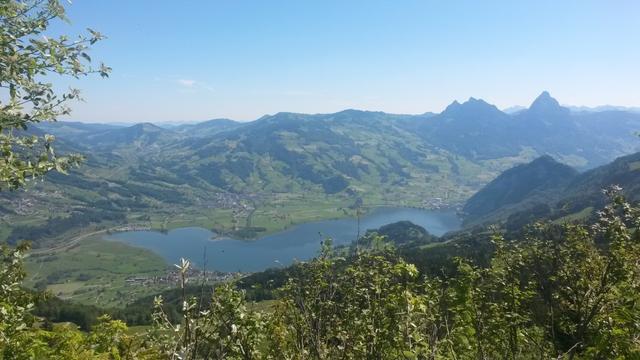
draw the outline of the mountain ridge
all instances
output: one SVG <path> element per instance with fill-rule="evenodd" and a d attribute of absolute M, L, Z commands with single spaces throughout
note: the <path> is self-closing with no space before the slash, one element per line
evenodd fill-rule
<path fill-rule="evenodd" d="M 471 98 L 439 114 L 404 115 L 351 109 L 331 114 L 276 113 L 248 123 L 218 120 L 167 129 L 147 124 L 107 128 L 74 124 L 43 124 L 43 129 L 88 155 L 88 161 L 69 176 L 51 176 L 49 184 L 36 185 L 36 189 L 54 188 L 66 205 L 60 214 L 80 214 L 88 209 L 99 208 L 114 214 L 127 214 L 127 222 L 148 219 L 156 224 L 178 219 L 186 213 L 212 226 L 235 227 L 242 223 L 251 228 L 253 221 L 282 228 L 293 222 L 290 210 L 276 211 L 273 204 L 292 208 L 312 197 L 318 206 L 317 214 L 327 217 L 345 216 L 344 209 L 362 199 L 365 206 L 407 206 L 427 208 L 457 207 L 504 170 L 546 154 L 561 162 L 584 171 L 638 150 L 638 140 L 632 133 L 640 128 L 640 115 L 626 112 L 612 112 L 573 114 L 561 110 L 562 119 L 541 117 L 527 110 L 511 115 L 480 99 Z M 49 219 L 53 200 L 37 190 L 2 197 L 11 202 L 22 201 L 38 204 L 39 218 Z M 557 101 L 546 98 L 546 102 L 555 108 Z"/>
<path fill-rule="evenodd" d="M 468 200 L 463 208 L 466 225 L 496 222 L 506 222 L 508 228 L 516 229 L 535 220 L 542 219 L 554 220 L 590 216 L 594 209 L 602 208 L 607 200 L 602 191 L 613 186 L 620 187 L 627 200 L 633 202 L 640 201 L 640 152 L 620 157 L 605 165 L 580 173 L 548 157 L 541 157 L 527 164 L 519 165 L 504 172 L 480 190 Z M 504 201 L 504 197 L 515 192 L 525 184 L 531 184 L 532 180 L 534 184 L 526 192 L 520 192 L 519 197 Z M 529 170 L 539 168 L 541 164 L 547 169 L 546 176 L 536 176 Z"/>
<path fill-rule="evenodd" d="M 524 207 L 529 206 L 534 202 L 542 202 L 552 196 L 554 192 L 562 189 L 578 176 L 578 172 L 574 169 L 557 161 L 548 155 L 543 155 L 529 163 L 518 165 L 505 171 L 476 193 L 464 204 L 463 211 L 467 223 L 477 222 L 484 218 L 495 218 L 500 213 L 512 207 Z"/>

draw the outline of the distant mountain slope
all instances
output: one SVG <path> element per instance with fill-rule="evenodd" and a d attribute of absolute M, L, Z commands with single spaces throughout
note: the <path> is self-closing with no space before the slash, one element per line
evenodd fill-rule
<path fill-rule="evenodd" d="M 479 166 L 425 143 L 419 138 L 394 124 L 404 116 L 373 112 L 348 110 L 339 113 L 315 115 L 284 113 L 268 116 L 207 138 L 193 139 L 184 139 L 178 147 L 185 153 L 189 153 L 190 163 L 177 160 L 169 166 L 176 171 L 203 180 L 220 188 L 232 191 L 270 191 L 287 192 L 310 188 L 316 188 L 328 194 L 340 192 L 352 186 L 363 191 L 375 191 L 378 186 L 395 186 L 399 188 L 427 183 L 430 175 L 433 181 L 442 182 L 446 173 L 448 182 L 464 185 L 463 177 L 468 179 L 481 172 Z"/>
<path fill-rule="evenodd" d="M 640 113 L 640 107 L 629 107 L 623 106 L 605 105 L 593 107 L 581 106 L 566 106 L 573 112 L 599 112 L 618 111 L 631 112 Z"/>
<path fill-rule="evenodd" d="M 516 155 L 520 152 L 521 148 L 518 137 L 514 137 L 511 133 L 513 126 L 513 118 L 495 107 L 480 99 L 471 98 L 462 104 L 455 102 L 450 105 L 441 113 L 422 123 L 416 128 L 416 132 L 428 142 L 452 152 L 472 159 L 481 160 Z"/>
<path fill-rule="evenodd" d="M 578 174 L 574 170 L 547 157 L 539 158 L 528 164 L 518 166 L 503 173 L 469 199 L 464 207 L 466 225 L 483 222 L 506 222 L 509 228 L 517 228 L 536 219 L 568 219 L 587 216 L 595 209 L 603 207 L 607 200 L 601 191 L 614 185 L 621 186 L 627 199 L 633 202 L 640 201 L 640 152 L 622 157 L 606 165 Z"/>
<path fill-rule="evenodd" d="M 67 121 L 57 121 L 53 122 L 39 122 L 36 127 L 45 132 L 58 136 L 62 136 L 70 140 L 74 140 L 76 137 L 80 138 L 84 135 L 121 128 L 122 126 L 108 124 L 94 123 L 71 122 Z"/>
<path fill-rule="evenodd" d="M 426 121 L 404 122 L 399 124 L 415 133 L 429 143 L 476 161 L 480 161 L 512 156 L 516 156 L 524 150 L 528 149 L 540 155 L 549 154 L 562 161 L 580 169 L 586 169 L 607 163 L 617 157 L 639 150 L 639 144 L 634 134 L 640 127 L 640 114 L 631 112 L 611 111 L 592 113 L 581 112 L 573 113 L 545 91 L 529 107 L 508 115 L 482 100 L 472 98 L 462 104 L 454 102 L 441 113 L 430 118 Z"/>
<path fill-rule="evenodd" d="M 195 137 L 205 137 L 214 135 L 223 131 L 234 129 L 243 125 L 243 123 L 228 119 L 214 119 L 194 124 L 189 124 L 176 126 L 173 130 L 179 133 Z"/>
<path fill-rule="evenodd" d="M 563 107 L 547 92 L 543 92 L 528 108 L 510 116 L 482 100 L 472 98 L 462 104 L 455 102 L 439 114 L 396 115 L 379 112 L 348 110 L 332 114 L 307 114 L 279 113 L 246 123 L 220 119 L 166 129 L 147 123 L 125 127 L 72 123 L 41 124 L 44 129 L 87 149 L 91 156 L 110 160 L 108 167 L 122 166 L 118 176 L 126 175 L 129 180 L 141 179 L 161 183 L 166 180 L 238 193 L 319 191 L 330 194 L 348 190 L 357 192 L 410 194 L 457 201 L 466 198 L 504 169 L 543 154 L 549 154 L 560 161 L 584 169 L 608 162 L 618 156 L 637 151 L 639 142 L 632 132 L 640 128 L 640 115 L 621 111 L 575 114 Z"/>
<path fill-rule="evenodd" d="M 621 187 L 626 198 L 630 201 L 635 202 L 640 201 L 640 153 L 635 153 L 627 156 L 621 157 L 608 164 L 588 171 L 575 178 L 562 192 L 562 195 L 556 207 L 568 211 L 578 211 L 590 206 L 597 208 L 602 207 L 606 199 L 602 194 L 602 190 L 616 184 Z"/>
<path fill-rule="evenodd" d="M 640 150 L 640 143 L 634 133 L 640 128 L 640 114 L 625 112 L 573 113 L 567 108 L 560 105 L 558 101 L 545 91 L 533 102 L 529 108 L 514 115 L 515 126 L 512 132 L 513 136 L 519 136 L 522 145 L 532 148 L 537 152 L 550 154 L 561 161 L 581 169 L 586 169 L 607 163 L 616 158 Z"/>
<path fill-rule="evenodd" d="M 166 129 L 147 123 L 124 127 L 90 124 L 66 123 L 42 124 L 43 129 L 86 149 L 92 157 L 107 159 L 110 167 L 124 167 L 116 173 L 131 180 L 144 179 L 162 184 L 165 180 L 238 193 L 319 191 L 328 194 L 350 191 L 376 193 L 413 193 L 419 196 L 458 201 L 471 195 L 474 190 L 485 184 L 504 169 L 546 153 L 562 162 L 584 169 L 608 162 L 618 156 L 637 151 L 639 143 L 632 133 L 640 127 L 640 115 L 621 111 L 573 114 L 544 91 L 528 108 L 510 116 L 482 100 L 472 98 L 462 104 L 455 102 L 439 114 L 397 115 L 378 112 L 347 110 L 332 114 L 307 114 L 279 113 L 246 123 L 220 119 Z"/>
<path fill-rule="evenodd" d="M 541 202 L 556 195 L 555 193 L 563 188 L 578 176 L 578 172 L 574 169 L 558 162 L 549 156 L 543 156 L 527 164 L 519 165 L 504 172 L 471 197 L 464 205 L 463 210 L 467 222 L 473 222 L 479 219 L 495 217 L 497 212 L 514 207 L 523 207 L 525 202 L 533 203 L 534 201 Z"/>
<path fill-rule="evenodd" d="M 170 141 L 174 135 L 173 131 L 165 129 L 151 123 L 141 123 L 128 127 L 122 127 L 108 130 L 88 135 L 86 140 L 86 144 L 91 147 L 98 147 L 107 150 L 119 147 L 133 145 L 140 147 L 148 146 L 163 140 Z"/>
<path fill-rule="evenodd" d="M 128 126 L 120 126 L 104 124 L 87 124 L 75 122 L 70 122 L 59 121 L 55 122 L 44 122 L 32 127 L 32 129 L 53 135 L 65 141 L 74 143 L 78 146 L 92 149 L 91 151 L 95 156 L 95 152 L 109 152 L 117 148 L 125 148 L 133 145 L 137 148 L 144 147 L 161 142 L 168 142 L 180 139 L 181 135 L 172 130 L 163 128 L 151 123 L 141 123 Z"/>

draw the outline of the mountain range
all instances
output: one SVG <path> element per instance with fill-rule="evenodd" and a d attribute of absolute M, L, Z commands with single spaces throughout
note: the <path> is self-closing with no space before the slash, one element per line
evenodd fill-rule
<path fill-rule="evenodd" d="M 591 168 L 638 149 L 638 141 L 632 134 L 640 128 L 640 114 L 622 111 L 575 113 L 562 106 L 544 91 L 527 110 L 510 115 L 481 100 L 472 98 L 463 103 L 454 102 L 441 113 L 411 116 L 352 110 L 331 114 L 316 115 L 281 113 L 246 123 L 223 119 L 165 129 L 148 123 L 127 127 L 59 122 L 39 125 L 44 130 L 95 153 L 127 154 L 145 158 L 145 163 L 162 169 L 157 173 L 147 168 L 147 175 L 164 177 L 167 170 L 188 182 L 203 181 L 222 190 L 235 192 L 264 191 L 283 191 L 319 187 L 326 193 L 342 192 L 350 185 L 367 190 L 386 184 L 398 184 L 446 173 L 462 179 L 452 180 L 453 185 L 479 185 L 505 166 L 492 167 L 486 163 L 505 162 L 523 156 L 528 160 L 542 154 L 548 154 L 579 169 Z"/>
<path fill-rule="evenodd" d="M 479 160 L 518 155 L 523 149 L 531 148 L 540 153 L 547 153 L 574 163 L 581 168 L 594 167 L 638 148 L 637 142 L 633 135 L 638 129 L 640 114 L 617 107 L 609 107 L 601 111 L 574 111 L 561 105 L 545 91 L 528 108 L 509 114 L 480 99 L 471 98 L 463 103 L 454 102 L 439 114 L 428 113 L 421 115 L 399 115 L 368 111 L 348 110 L 332 114 L 307 114 L 281 113 L 265 116 L 252 122 L 239 122 L 227 119 L 219 119 L 164 128 L 148 123 L 138 124 L 128 127 L 118 127 L 110 125 L 63 122 L 45 123 L 37 125 L 43 130 L 90 148 L 98 147 L 112 150 L 136 142 L 140 145 L 169 143 L 187 139 L 201 138 L 196 147 L 219 139 L 259 133 L 261 139 L 268 138 L 279 142 L 287 131 L 294 132 L 307 128 L 302 138 L 311 142 L 325 135 L 344 137 L 338 128 L 342 126 L 359 126 L 358 130 L 376 131 L 375 127 L 382 125 L 384 130 L 390 129 L 407 131 L 423 140 L 424 145 L 434 145 L 471 159 Z M 315 139 L 309 138 L 312 131 L 320 131 Z M 564 137 L 570 133 L 572 138 Z"/>
<path fill-rule="evenodd" d="M 331 114 L 277 113 L 249 122 L 218 119 L 200 123 L 163 127 L 148 123 L 125 126 L 71 122 L 40 123 L 29 131 L 56 135 L 59 150 L 86 154 L 86 163 L 68 176 L 52 175 L 47 182 L 37 184 L 26 191 L 0 195 L 0 210 L 18 206 L 18 213 L 29 213 L 33 223 L 53 221 L 58 218 L 82 217 L 93 208 L 112 214 L 117 219 L 123 213 L 127 222 L 151 221 L 153 227 L 188 213 L 215 219 L 228 227 L 232 217 L 236 228 L 239 219 L 249 227 L 257 222 L 268 223 L 279 221 L 283 227 L 297 220 L 287 218 L 287 206 L 295 202 L 308 205 L 311 200 L 319 207 L 318 216 L 335 217 L 340 209 L 359 199 L 366 206 L 388 205 L 430 207 L 450 207 L 460 205 L 505 170 L 546 154 L 582 172 L 607 163 L 618 157 L 638 151 L 640 143 L 634 133 L 640 129 L 640 114 L 627 111 L 575 112 L 560 105 L 548 92 L 544 92 L 526 109 L 509 114 L 480 99 L 471 98 L 463 103 L 454 102 L 439 114 L 403 115 L 369 111 L 347 110 Z M 4 211 L 1 218 L 5 224 L 0 236 L 6 238 L 21 220 L 19 214 Z M 204 214 L 203 208 L 225 211 Z"/>

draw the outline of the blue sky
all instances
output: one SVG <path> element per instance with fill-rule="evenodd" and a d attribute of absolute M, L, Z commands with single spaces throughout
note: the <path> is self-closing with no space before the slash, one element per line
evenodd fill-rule
<path fill-rule="evenodd" d="M 75 34 L 89 26 L 107 35 L 108 39 L 96 45 L 91 54 L 114 69 L 110 79 L 89 78 L 71 84 L 82 89 L 86 103 L 75 104 L 71 119 L 95 122 L 165 122 L 196 121 L 222 117 L 249 120 L 281 111 L 313 113 L 337 111 L 348 108 L 404 113 L 439 112 L 455 99 L 462 101 L 471 96 L 482 98 L 502 108 L 514 105 L 528 105 L 542 90 L 547 90 L 563 104 L 595 106 L 605 104 L 640 106 L 640 1 L 378 1 L 374 0 L 210 1 L 76 0 L 67 8 L 72 24 L 57 24 L 51 31 Z"/>

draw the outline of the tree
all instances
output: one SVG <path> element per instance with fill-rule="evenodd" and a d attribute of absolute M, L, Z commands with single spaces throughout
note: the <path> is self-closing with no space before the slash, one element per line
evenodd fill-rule
<path fill-rule="evenodd" d="M 163 307 L 163 300 L 160 296 L 155 298 L 155 310 L 153 316 L 154 326 L 148 334 L 150 344 L 149 349 L 165 358 L 174 359 L 220 359 L 241 360 L 261 359 L 260 347 L 264 337 L 263 321 L 259 313 L 249 310 L 246 305 L 244 292 L 234 289 L 232 284 L 228 283 L 222 284 L 215 288 L 207 308 L 194 297 L 187 297 L 186 292 L 187 274 L 191 266 L 188 260 L 181 259 L 181 263 L 174 265 L 179 269 L 182 307 L 182 321 L 176 324 L 171 322 L 170 318 Z"/>
<path fill-rule="evenodd" d="M 29 343 L 29 339 L 25 334 L 25 330 L 31 327 L 33 320 L 30 315 L 30 311 L 33 306 L 32 297 L 25 291 L 21 287 L 25 274 L 22 262 L 25 253 L 28 249 L 27 244 L 22 244 L 15 248 L 10 248 L 4 245 L 0 245 L 0 357 L 4 357 Z"/>
<path fill-rule="evenodd" d="M 61 93 L 55 93 L 53 84 L 49 80 L 53 75 L 79 77 L 94 73 L 106 77 L 111 69 L 102 64 L 96 69 L 90 66 L 91 59 L 87 53 L 89 46 L 104 38 L 100 33 L 89 29 L 89 36 L 80 36 L 74 41 L 63 35 L 56 38 L 48 38 L 45 33 L 51 21 L 59 20 L 66 21 L 64 8 L 58 0 L 2 0 L 0 4 L 0 190 L 21 188 L 29 180 L 43 175 L 52 170 L 65 171 L 82 160 L 79 155 L 57 156 L 52 145 L 55 137 L 48 135 L 39 136 L 27 133 L 29 125 L 43 121 L 55 121 L 58 116 L 69 114 L 68 101 L 79 99 L 79 91 L 74 89 Z M 47 358 L 58 350 L 60 354 L 70 349 L 76 349 L 73 342 L 83 337 L 77 332 L 64 331 L 56 333 L 36 330 L 32 327 L 34 319 L 31 313 L 33 303 L 31 294 L 22 289 L 22 281 L 25 275 L 22 265 L 22 258 L 29 248 L 28 244 L 19 244 L 16 248 L 0 245 L 0 358 Z M 63 344 L 55 350 L 51 344 Z M 89 347 L 81 351 L 93 353 Z"/>
<path fill-rule="evenodd" d="M 88 29 L 88 36 L 81 35 L 72 40 L 68 36 L 48 37 L 45 32 L 52 21 L 68 21 L 65 15 L 65 9 L 58 0 L 0 0 L 0 181 L 0 189 L 15 189 L 23 186 L 27 180 L 41 176 L 52 170 L 64 172 L 71 167 L 78 164 L 81 159 L 79 155 L 57 156 L 52 145 L 54 137 L 50 135 L 39 136 L 25 132 L 29 125 L 43 121 L 55 121 L 59 116 L 70 114 L 69 101 L 80 99 L 80 92 L 76 89 L 70 89 L 66 92 L 56 93 L 50 80 L 54 75 L 77 78 L 95 73 L 107 78 L 111 69 L 103 64 L 96 68 L 91 66 L 91 59 L 88 53 L 89 47 L 105 37 L 98 32 Z"/>

